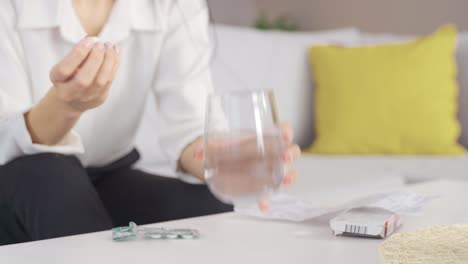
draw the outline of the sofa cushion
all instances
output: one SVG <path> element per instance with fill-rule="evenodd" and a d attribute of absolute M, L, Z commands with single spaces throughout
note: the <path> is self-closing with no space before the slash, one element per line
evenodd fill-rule
<path fill-rule="evenodd" d="M 392 44 L 346 48 L 333 46 L 313 46 L 311 57 L 317 85 L 316 103 L 318 136 L 311 150 L 315 153 L 338 154 L 442 154 L 456 155 L 462 154 L 463 150 L 457 143 L 460 132 L 460 127 L 456 115 L 457 110 L 456 95 L 458 91 L 455 78 L 456 68 L 454 55 L 456 46 L 456 32 L 453 26 L 445 26 L 430 36 L 402 44 Z"/>
<path fill-rule="evenodd" d="M 468 148 L 468 32 L 460 32 L 458 35 L 457 51 L 456 55 L 458 72 L 459 90 L 458 103 L 459 107 L 458 111 L 458 115 L 462 128 L 462 133 L 460 139 L 460 143 Z M 414 36 L 383 33 L 371 33 L 361 32 L 359 44 L 362 45 L 369 45 L 391 43 L 399 43 L 413 39 L 414 39 Z"/>

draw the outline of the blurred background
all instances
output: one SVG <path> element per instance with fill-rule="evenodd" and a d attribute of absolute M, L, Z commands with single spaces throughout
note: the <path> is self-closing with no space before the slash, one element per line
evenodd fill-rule
<path fill-rule="evenodd" d="M 456 80 L 457 87 L 443 85 L 441 90 L 456 93 L 457 97 L 447 96 L 448 106 L 444 110 L 448 119 L 454 121 L 454 113 L 449 109 L 456 109 L 458 119 L 455 127 L 461 127 L 461 136 L 455 135 L 449 141 L 458 142 L 468 149 L 468 29 L 468 0 L 244 0 L 208 0 L 214 26 L 215 55 L 211 64 L 215 88 L 219 90 L 258 89 L 273 89 L 276 95 L 280 118 L 288 122 L 295 131 L 295 140 L 307 153 L 317 140 L 317 107 L 320 100 L 317 96 L 316 89 L 320 84 L 311 64 L 321 64 L 316 60 L 311 60 L 309 50 L 316 45 L 331 44 L 345 47 L 400 43 L 421 36 L 427 36 L 448 23 L 458 28 L 456 54 L 443 47 L 437 47 L 425 53 L 421 61 L 405 60 L 415 50 L 402 48 L 398 69 L 407 66 L 406 73 L 415 77 L 409 79 L 417 84 L 410 86 L 414 89 L 423 89 L 427 83 L 440 83 L 444 80 L 453 85 Z M 389 170 L 401 173 L 408 182 L 433 179 L 445 175 L 452 178 L 465 178 L 468 170 L 468 154 L 460 158 L 451 156 L 444 152 L 439 153 L 443 159 L 428 158 L 428 152 L 416 151 L 418 155 L 409 157 L 400 151 L 389 155 L 373 150 L 366 154 L 380 156 L 376 159 L 359 156 L 344 157 L 304 155 L 298 166 L 301 175 L 306 175 L 312 171 L 321 175 L 335 174 L 344 179 L 351 173 L 357 175 L 380 175 Z M 148 106 L 147 120 L 142 127 L 138 148 L 143 154 L 141 168 L 162 175 L 172 175 L 171 170 L 162 170 L 167 164 L 157 145 L 148 144 L 147 138 L 154 137 L 158 118 L 151 114 L 154 104 L 150 102 Z M 346 84 L 347 88 L 354 91 L 368 83 L 368 76 L 383 76 L 371 86 L 380 88 L 394 80 L 391 72 L 381 67 L 389 62 L 384 59 L 371 68 L 361 69 L 361 60 L 357 59 L 351 62 L 350 70 L 359 69 L 364 77 L 351 80 L 340 79 L 340 69 L 343 60 L 325 68 L 330 69 L 329 79 Z M 457 76 L 441 74 L 435 67 L 430 73 L 421 74 L 414 70 L 443 64 L 435 56 L 440 50 L 449 56 L 447 66 L 457 68 Z M 409 101 L 416 102 L 432 101 L 428 107 L 412 105 L 408 106 L 407 113 L 411 113 L 413 108 L 423 112 L 437 111 L 431 107 L 443 101 L 440 96 L 429 96 L 426 88 L 423 93 L 415 92 L 418 96 Z M 427 145 L 433 145 L 434 138 L 447 132 L 445 124 L 440 131 L 436 131 L 437 122 L 432 121 L 419 127 L 414 139 L 430 131 L 434 136 Z M 396 119 L 390 123 L 399 124 L 405 132 L 407 127 L 390 108 L 388 115 Z M 400 97 L 386 100 L 400 106 L 400 98 L 409 98 L 407 93 L 403 92 Z M 332 109 L 350 109 L 346 106 L 338 107 L 336 99 L 321 105 L 334 105 Z M 400 84 L 383 90 L 388 91 L 400 87 L 408 81 L 399 78 Z M 380 136 L 380 131 L 376 137 L 383 143 L 392 141 Z M 376 136 L 366 130 L 358 134 Z M 355 102 L 356 98 L 347 96 L 346 101 Z M 370 113 L 375 112 L 372 106 L 367 106 Z M 336 120 L 328 115 L 321 119 Z M 439 79 L 425 82 L 436 75 Z M 378 53 L 386 54 L 385 46 Z M 368 91 L 355 94 L 369 94 Z M 413 120 L 422 120 L 418 116 Z M 346 154 L 357 154 L 352 151 Z M 421 99 L 424 94 L 427 99 Z M 374 101 L 371 97 L 368 102 Z"/>
<path fill-rule="evenodd" d="M 214 0 L 209 0 L 215 22 L 232 25 L 251 26 L 264 18 L 274 22 L 283 16 L 299 30 L 320 30 L 340 27 L 353 26 L 368 32 L 381 32 L 411 34 L 421 34 L 430 32 L 442 24 L 449 22 L 456 24 L 460 30 L 468 30 L 468 17 L 466 13 L 468 9 L 468 1 L 464 0 L 357 0 L 350 1 L 342 0 Z"/>

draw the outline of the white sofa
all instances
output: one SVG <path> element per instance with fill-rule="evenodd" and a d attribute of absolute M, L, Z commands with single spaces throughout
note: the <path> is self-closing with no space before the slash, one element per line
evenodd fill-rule
<path fill-rule="evenodd" d="M 276 96 L 281 118 L 290 123 L 295 130 L 297 142 L 305 148 L 314 140 L 313 116 L 313 82 L 307 62 L 307 50 L 311 45 L 321 43 L 333 43 L 347 45 L 354 45 L 401 41 L 407 39 L 407 36 L 397 36 L 385 34 L 370 34 L 362 33 L 353 28 L 319 32 L 299 33 L 256 31 L 258 30 L 218 25 L 213 27 L 213 38 L 217 47 L 212 66 L 215 88 L 222 90 L 245 89 L 274 89 Z M 409 182 L 424 181 L 442 177 L 468 180 L 468 156 L 458 157 L 352 156 L 354 157 L 305 155 L 295 165 L 303 177 L 354 177 L 354 175 L 386 175 L 390 172 L 399 175 Z M 137 140 L 137 146 L 142 154 L 142 159 L 138 165 L 142 169 L 155 173 L 170 176 L 175 174 L 169 170 L 163 155 L 159 151 L 157 138 L 158 118 L 154 111 L 154 103 L 150 97 L 147 112 Z M 461 143 L 468 147 L 468 33 L 460 34 L 457 56 L 459 69 L 460 91 L 459 103 L 460 107 L 459 115 L 463 128 Z M 155 139 L 148 144 L 148 138 Z"/>

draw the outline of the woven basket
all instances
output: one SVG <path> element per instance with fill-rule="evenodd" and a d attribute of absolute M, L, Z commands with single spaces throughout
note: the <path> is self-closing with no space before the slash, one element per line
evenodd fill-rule
<path fill-rule="evenodd" d="M 380 247 L 380 253 L 384 264 L 429 264 L 433 263 L 442 264 L 464 264 L 468 263 L 468 225 L 448 225 L 446 226 L 435 226 L 410 233 L 395 234 L 387 240 L 382 243 Z"/>

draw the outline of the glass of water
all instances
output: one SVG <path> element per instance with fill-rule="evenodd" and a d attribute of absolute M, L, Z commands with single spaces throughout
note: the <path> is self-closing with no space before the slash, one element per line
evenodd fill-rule
<path fill-rule="evenodd" d="M 272 91 L 264 90 L 257 91 L 238 91 L 213 94 L 208 98 L 205 131 L 204 155 L 205 177 L 208 185 L 213 194 L 226 203 L 231 203 L 237 206 L 245 206 L 263 199 L 268 199 L 273 193 L 279 189 L 285 174 L 283 156 L 285 145 L 282 138 L 274 95 Z"/>

